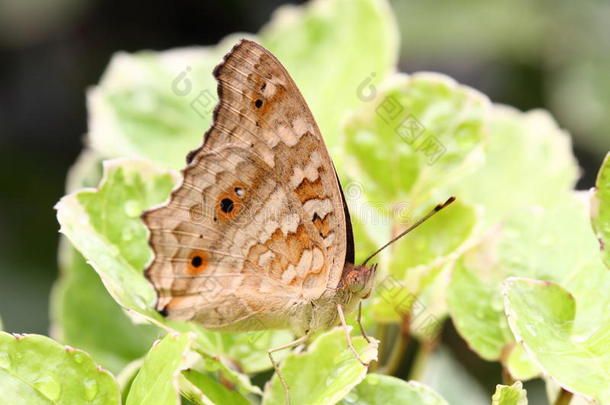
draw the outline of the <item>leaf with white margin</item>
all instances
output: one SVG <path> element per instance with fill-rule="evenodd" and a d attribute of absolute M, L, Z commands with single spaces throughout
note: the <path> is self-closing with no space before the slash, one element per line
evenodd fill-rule
<path fill-rule="evenodd" d="M 340 123 L 346 112 L 369 101 L 376 91 L 376 87 L 382 79 L 395 70 L 399 54 L 398 27 L 391 8 L 386 0 L 313 0 L 302 6 L 286 5 L 276 10 L 271 20 L 260 32 L 261 41 L 284 65 L 299 87 L 313 114 L 340 173 L 342 172 L 340 144 Z"/>
<path fill-rule="evenodd" d="M 239 365 L 250 372 L 260 371 L 271 367 L 263 358 L 268 348 L 291 341 L 291 334 L 284 331 L 265 331 L 252 336 L 245 334 L 222 334 L 205 330 L 194 323 L 166 322 L 154 308 L 156 294 L 151 284 L 144 276 L 143 271 L 153 254 L 147 242 L 147 231 L 140 218 L 142 211 L 165 200 L 176 181 L 172 172 L 160 170 L 145 161 L 119 159 L 105 162 L 103 178 L 98 189 L 83 189 L 66 196 L 57 204 L 58 216 L 63 232 L 97 272 L 112 297 L 124 308 L 142 315 L 150 321 L 168 331 L 195 332 L 198 347 L 210 357 L 218 355 L 245 362 Z M 241 387 L 249 391 L 258 391 L 249 382 L 246 376 L 228 368 L 227 374 Z"/>
<path fill-rule="evenodd" d="M 610 319 L 597 319 L 597 327 L 584 331 L 577 329 L 576 318 L 591 316 L 586 307 L 577 306 L 578 302 L 573 295 L 556 283 L 515 277 L 504 281 L 503 292 L 509 325 L 517 340 L 522 344 L 529 355 L 538 365 L 542 372 L 554 380 L 566 390 L 577 393 L 602 404 L 610 404 L 610 350 Z M 606 292 L 610 289 L 610 281 L 596 286 Z M 609 305 L 600 303 L 607 311 Z"/>
<path fill-rule="evenodd" d="M 74 248 L 63 237 L 59 249 L 59 259 L 61 276 L 54 286 L 51 300 L 52 332 L 54 338 L 62 343 L 81 348 L 86 351 L 100 364 L 116 374 L 130 362 L 145 355 L 156 338 L 160 336 L 161 331 L 152 325 L 142 324 L 135 324 L 114 299 L 108 293 L 96 272 Z"/>
<path fill-rule="evenodd" d="M 483 389 L 479 383 L 453 355 L 447 347 L 442 345 L 433 351 L 429 359 L 425 364 L 420 380 L 444 398 L 451 404 L 489 405 L 489 394 Z"/>
<path fill-rule="evenodd" d="M 580 174 L 577 162 L 572 152 L 571 138 L 567 132 L 563 131 L 547 111 L 537 110 L 522 112 L 510 107 L 494 104 L 489 115 L 489 131 L 485 147 L 486 157 L 484 165 L 475 172 L 460 180 L 455 187 L 455 194 L 471 203 L 485 206 L 485 220 L 490 226 L 525 207 L 533 205 L 550 206 L 555 203 L 557 196 L 571 190 Z"/>
<path fill-rule="evenodd" d="M 401 404 L 449 405 L 441 396 L 425 385 L 416 381 L 411 381 L 407 382 L 398 378 L 386 375 L 370 374 L 351 391 L 339 404 L 342 405 L 376 405 Z"/>
<path fill-rule="evenodd" d="M 194 336 L 190 333 L 178 334 L 170 333 L 155 344 L 147 355 L 130 388 L 126 403 L 126 405 L 154 404 L 165 405 L 180 405 L 179 380 L 181 376 L 181 371 L 187 368 L 187 356 L 191 348 Z"/>
<path fill-rule="evenodd" d="M 411 207 L 418 207 L 429 202 L 433 191 L 480 165 L 485 137 L 489 101 L 483 94 L 459 84 L 444 74 L 420 73 L 415 75 L 395 74 L 383 82 L 373 100 L 347 116 L 344 132 L 345 136 L 344 146 L 347 153 L 344 170 L 361 183 L 368 202 L 375 207 L 389 207 L 407 201 Z"/>
<path fill-rule="evenodd" d="M 89 405 L 105 405 L 120 404 L 120 394 L 118 384 L 110 373 L 98 366 L 87 353 L 67 346 L 63 346 L 47 337 L 39 335 L 15 335 L 0 331 L 0 397 L 3 403 L 41 405 L 71 405 L 86 400 Z"/>
<path fill-rule="evenodd" d="M 292 352 L 285 358 L 280 367 L 280 371 L 288 384 L 292 403 L 299 404 L 306 403 L 312 405 L 329 405 L 337 402 L 347 395 L 350 390 L 366 377 L 367 368 L 358 361 L 347 345 L 344 329 L 338 327 L 317 337 L 304 353 Z M 281 383 L 276 373 L 266 385 L 263 400 L 263 405 L 285 404 L 285 394 Z M 353 336 L 352 340 L 354 347 L 358 352 L 363 361 L 371 361 L 377 358 L 377 341 L 373 340 L 369 343 L 361 336 Z"/>
<path fill-rule="evenodd" d="M 153 309 L 156 297 L 153 287 L 144 277 L 143 271 L 152 256 L 147 240 L 147 231 L 140 218 L 144 210 L 161 203 L 166 199 L 176 182 L 175 176 L 166 171 L 162 171 L 143 161 L 118 159 L 104 162 L 104 174 L 98 189 L 83 189 L 63 197 L 56 206 L 60 230 L 83 255 L 100 276 L 106 288 L 115 300 L 125 308 L 138 312 L 151 319 L 160 319 L 160 315 Z"/>
<path fill-rule="evenodd" d="M 216 82 L 212 74 L 214 68 L 237 41 L 246 35 L 236 35 L 227 37 L 216 46 L 178 48 L 160 52 L 142 51 L 132 54 L 121 52 L 114 54 L 99 84 L 89 91 L 87 99 L 89 118 L 88 142 L 94 150 L 107 157 L 138 157 L 153 160 L 158 166 L 176 169 L 184 167 L 186 154 L 201 144 L 203 134 L 211 124 L 212 112 L 217 102 Z"/>
<path fill-rule="evenodd" d="M 339 141 L 339 122 L 346 111 L 357 106 L 368 91 L 368 77 L 372 86 L 394 70 L 398 57 L 398 31 L 391 9 L 385 0 L 325 0 L 312 2 L 304 6 L 289 6 L 280 8 L 269 23 L 261 30 L 260 40 L 250 34 L 232 34 L 215 46 L 180 48 L 160 52 L 144 51 L 131 54 L 122 52 L 114 55 L 100 82 L 88 93 L 89 127 L 89 139 L 91 147 L 108 157 L 146 157 L 162 167 L 177 169 L 183 167 L 186 153 L 201 144 L 203 132 L 210 126 L 213 110 L 217 102 L 216 83 L 211 71 L 240 38 L 247 37 L 259 42 L 270 49 L 286 67 L 304 95 L 331 150 Z M 359 89 L 364 83 L 366 90 Z"/>
<path fill-rule="evenodd" d="M 591 199 L 591 220 L 594 231 L 598 239 L 603 260 L 606 266 L 610 269 L 610 153 L 608 153 L 605 158 L 599 171 Z"/>
<path fill-rule="evenodd" d="M 529 357 L 523 346 L 515 342 L 507 357 L 503 362 L 504 365 L 507 369 L 512 377 L 517 380 L 526 381 L 536 377 L 540 374 L 540 370 L 536 366 Z"/>
<path fill-rule="evenodd" d="M 527 391 L 523 387 L 521 382 L 517 381 L 511 386 L 496 384 L 496 390 L 492 398 L 492 405 L 528 405 L 527 395 Z"/>
<path fill-rule="evenodd" d="M 595 327 L 597 321 L 605 318 L 602 302 L 608 302 L 610 298 L 595 286 L 595 282 L 605 285 L 610 276 L 601 263 L 597 251 L 597 243 L 591 232 L 585 202 L 578 193 L 577 194 L 558 195 L 552 208 L 532 207 L 515 212 L 501 227 L 491 229 L 488 237 L 477 247 L 466 253 L 458 262 L 453 272 L 448 292 L 449 309 L 456 328 L 472 349 L 488 361 L 502 359 L 506 345 L 513 346 L 514 340 L 505 320 L 501 292 L 501 284 L 508 276 L 522 276 L 558 282 L 572 292 L 589 312 L 591 316 L 578 318 L 576 327 L 582 330 L 588 330 Z"/>
<path fill-rule="evenodd" d="M 474 238 L 478 234 L 480 214 L 476 208 L 458 200 L 434 216 L 392 246 L 386 275 L 380 275 L 378 286 L 373 293 L 373 311 L 376 320 L 383 322 L 398 322 L 406 312 L 410 311 L 415 299 L 433 286 L 445 267 L 449 266 L 475 242 Z M 428 306 L 434 301 L 439 305 L 436 314 L 445 315 L 445 303 L 432 300 L 427 296 Z M 437 297 L 444 296 L 445 283 L 439 280 L 435 293 Z"/>

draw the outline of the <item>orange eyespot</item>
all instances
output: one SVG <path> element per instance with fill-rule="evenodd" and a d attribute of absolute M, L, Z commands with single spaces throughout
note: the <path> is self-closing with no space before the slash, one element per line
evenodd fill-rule
<path fill-rule="evenodd" d="M 187 264 L 187 268 L 186 270 L 187 274 L 192 275 L 196 275 L 200 274 L 204 271 L 208 264 L 208 254 L 201 250 L 193 250 L 189 256 L 189 260 Z"/>
<path fill-rule="evenodd" d="M 241 201 L 246 195 L 246 186 L 240 182 L 236 182 L 229 188 L 220 194 L 217 200 L 216 208 L 217 216 L 218 217 L 224 220 L 231 220 L 240 213 L 243 207 L 243 203 Z"/>

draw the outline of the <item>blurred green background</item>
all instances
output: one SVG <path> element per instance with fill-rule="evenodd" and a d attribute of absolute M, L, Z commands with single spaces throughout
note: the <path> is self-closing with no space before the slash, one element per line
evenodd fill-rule
<path fill-rule="evenodd" d="M 132 52 L 144 49 L 162 50 L 181 46 L 214 44 L 231 32 L 256 32 L 269 18 L 274 9 L 285 2 L 277 0 L 256 1 L 234 0 L 224 2 L 187 0 L 175 4 L 158 0 L 122 2 L 116 1 L 57 0 L 53 2 L 38 0 L 0 0 L 0 272 L 0 311 L 6 330 L 17 332 L 48 333 L 48 296 L 57 272 L 56 255 L 58 239 L 58 227 L 52 207 L 64 193 L 65 174 L 82 148 L 82 136 L 87 131 L 85 93 L 87 87 L 97 83 L 112 54 L 120 49 Z M 586 189 L 592 186 L 597 169 L 610 145 L 610 115 L 604 113 L 610 109 L 610 8 L 608 1 L 489 1 L 477 0 L 454 2 L 446 0 L 399 1 L 391 1 L 401 32 L 401 72 L 440 71 L 488 95 L 492 101 L 512 105 L 520 109 L 545 108 L 573 135 L 574 149 L 584 173 L 577 188 Z M 445 333 L 455 349 L 455 355 L 482 376 L 490 365 L 463 349 L 464 345 L 449 325 Z"/>

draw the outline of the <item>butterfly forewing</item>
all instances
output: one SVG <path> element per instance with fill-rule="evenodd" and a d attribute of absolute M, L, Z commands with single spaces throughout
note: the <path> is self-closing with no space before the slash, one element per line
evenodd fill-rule
<path fill-rule="evenodd" d="M 214 113 L 213 125 L 206 134 L 202 147 L 189 154 L 183 182 L 172 194 L 168 204 L 145 213 L 143 218 L 150 231 L 150 241 L 155 257 L 146 273 L 158 293 L 157 309 L 176 319 L 195 319 L 207 327 L 240 330 L 288 326 L 286 318 L 295 305 L 319 298 L 327 288 L 335 288 L 339 281 L 348 250 L 353 251 L 341 190 L 332 163 L 314 119 L 298 89 L 279 61 L 264 48 L 251 41 L 241 40 L 213 72 L 218 82 L 219 103 Z"/>

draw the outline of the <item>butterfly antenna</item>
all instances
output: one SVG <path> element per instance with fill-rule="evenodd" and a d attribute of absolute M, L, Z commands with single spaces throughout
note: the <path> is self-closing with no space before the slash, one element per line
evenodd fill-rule
<path fill-rule="evenodd" d="M 418 220 L 405 230 L 381 247 L 367 258 L 366 258 L 362 264 L 364 266 L 371 259 L 379 253 L 384 249 L 398 240 L 416 228 L 427 220 L 435 214 L 455 201 L 456 198 L 453 196 L 446 201 L 442 204 L 437 205 L 428 213 L 424 216 Z"/>

